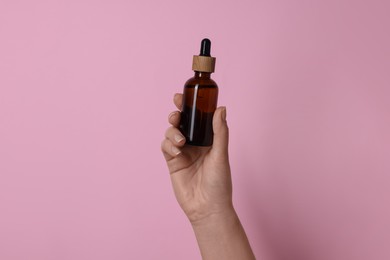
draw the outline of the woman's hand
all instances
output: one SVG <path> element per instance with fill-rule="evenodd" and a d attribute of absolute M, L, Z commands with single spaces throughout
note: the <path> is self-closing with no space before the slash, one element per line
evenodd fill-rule
<path fill-rule="evenodd" d="M 194 230 L 203 259 L 211 259 L 238 260 L 255 259 L 244 230 L 233 207 L 232 200 L 232 185 L 228 154 L 228 129 L 226 119 L 226 107 L 220 107 L 214 112 L 213 123 L 213 145 L 209 147 L 202 147 L 185 145 L 185 139 L 178 128 L 180 120 L 180 111 L 175 111 L 170 114 L 168 121 L 172 126 L 167 129 L 161 148 L 167 162 L 174 191 L 178 202 L 190 221 Z M 175 94 L 174 103 L 179 110 L 182 105 L 182 94 Z"/>
<path fill-rule="evenodd" d="M 185 145 L 185 139 L 178 128 L 180 121 L 180 111 L 175 111 L 170 114 L 168 121 L 172 126 L 166 130 L 165 139 L 162 143 L 162 150 L 168 166 L 175 195 L 181 207 L 191 222 L 194 223 L 201 221 L 215 214 L 229 214 L 233 212 L 232 199 L 232 188 L 229 161 L 228 158 L 228 129 L 226 119 L 226 108 L 220 107 L 214 112 L 213 122 L 214 138 L 212 147 L 202 147 Z M 182 94 L 175 94 L 174 101 L 176 107 L 180 109 L 182 105 Z"/>

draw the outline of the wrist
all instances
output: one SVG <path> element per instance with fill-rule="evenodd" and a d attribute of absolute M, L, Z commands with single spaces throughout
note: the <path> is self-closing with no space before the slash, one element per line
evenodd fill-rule
<path fill-rule="evenodd" d="M 191 223 L 202 255 L 202 259 L 217 259 L 234 260 L 238 259 L 247 260 L 251 260 L 255 259 L 245 232 L 233 207 L 220 212 L 211 214 L 204 218 Z"/>
<path fill-rule="evenodd" d="M 223 209 L 222 209 L 205 214 L 201 217 L 193 219 L 190 219 L 191 224 L 194 230 L 196 231 L 196 229 L 201 229 L 205 228 L 210 230 L 215 229 L 223 225 L 229 225 L 234 223 L 235 222 L 239 223 L 239 220 L 237 215 L 233 207 L 234 206 L 230 206 Z"/>

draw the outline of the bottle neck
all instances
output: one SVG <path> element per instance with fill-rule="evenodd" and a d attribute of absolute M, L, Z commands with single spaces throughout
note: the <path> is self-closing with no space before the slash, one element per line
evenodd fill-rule
<path fill-rule="evenodd" d="M 203 72 L 195 71 L 195 76 L 193 77 L 197 78 L 210 79 L 211 75 L 211 73 L 207 72 Z"/>

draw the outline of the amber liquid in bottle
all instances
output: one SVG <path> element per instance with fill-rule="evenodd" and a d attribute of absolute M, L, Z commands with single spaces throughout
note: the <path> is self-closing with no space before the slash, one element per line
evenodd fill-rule
<path fill-rule="evenodd" d="M 215 81 L 210 78 L 211 73 L 195 71 L 195 76 L 191 78 L 185 83 L 183 95 L 183 105 L 181 115 L 180 130 L 186 139 L 186 143 L 190 145 L 203 146 L 211 146 L 213 142 L 213 130 L 212 123 L 214 112 L 217 106 L 218 92 L 218 87 Z"/>

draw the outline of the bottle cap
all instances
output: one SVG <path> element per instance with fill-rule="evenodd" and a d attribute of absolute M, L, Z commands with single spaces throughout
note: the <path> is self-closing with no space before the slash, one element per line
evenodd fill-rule
<path fill-rule="evenodd" d="M 211 57 L 210 53 L 211 47 L 211 41 L 206 38 L 202 40 L 201 45 L 200 54 L 198 55 L 194 55 L 193 58 L 192 70 L 200 72 L 204 72 L 213 73 L 215 69 L 215 65 L 216 59 L 215 57 Z"/>

